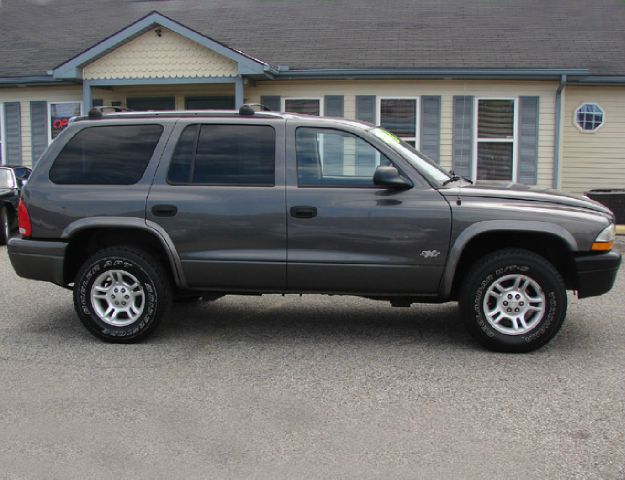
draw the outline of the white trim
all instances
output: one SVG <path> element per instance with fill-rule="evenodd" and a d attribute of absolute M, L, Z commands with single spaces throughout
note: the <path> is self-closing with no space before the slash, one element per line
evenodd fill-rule
<path fill-rule="evenodd" d="M 47 101 L 47 112 L 46 125 L 48 140 L 49 145 L 52 141 L 50 124 L 51 114 L 51 104 L 65 104 L 76 103 L 80 104 L 80 111 L 79 115 L 83 115 L 83 104 L 82 100 L 73 100 L 69 101 Z"/>
<path fill-rule="evenodd" d="M 420 150 L 420 100 L 420 96 L 376 96 L 376 125 L 381 126 L 381 104 L 382 100 L 415 100 L 415 137 L 398 137 L 405 141 L 413 141 L 415 145 L 415 149 Z"/>
<path fill-rule="evenodd" d="M 319 101 L 319 116 L 322 117 L 324 116 L 324 101 L 323 97 L 311 96 L 299 96 L 295 97 L 281 97 L 281 111 L 286 113 L 286 100 L 315 100 Z M 293 113 L 295 112 L 290 112 Z"/>
<path fill-rule="evenodd" d="M 0 153 L 1 157 L 0 161 L 0 165 L 7 165 L 6 150 L 6 127 L 4 119 L 5 119 L 4 114 L 4 103 L 0 101 Z"/>
<path fill-rule="evenodd" d="M 471 172 L 471 181 L 477 182 L 478 152 L 478 143 L 512 143 L 512 175 L 511 182 L 516 183 L 518 179 L 518 140 L 519 110 L 518 105 L 519 101 L 518 97 L 475 97 L 473 109 L 473 150 Z M 481 100 L 506 100 L 514 102 L 513 129 L 513 134 L 512 139 L 492 138 L 478 138 L 479 102 Z"/>
<path fill-rule="evenodd" d="M 581 103 L 574 109 L 573 114 L 573 124 L 581 133 L 586 134 L 594 134 L 604 126 L 606 122 L 606 113 L 604 108 L 596 102 L 590 102 L 586 101 Z M 580 108 L 585 105 L 593 105 L 599 108 L 603 115 L 603 120 L 601 124 L 596 128 L 592 130 L 584 130 L 577 122 L 577 113 Z"/>

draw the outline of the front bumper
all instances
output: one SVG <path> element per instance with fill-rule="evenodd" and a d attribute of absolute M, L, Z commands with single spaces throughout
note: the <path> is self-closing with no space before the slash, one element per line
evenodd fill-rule
<path fill-rule="evenodd" d="M 11 263 L 14 269 L 19 276 L 29 279 L 51 282 L 61 286 L 65 286 L 64 277 L 64 266 L 65 254 L 68 244 L 63 242 L 29 240 L 18 238 L 11 238 L 8 244 L 8 252 Z"/>
<path fill-rule="evenodd" d="M 575 257 L 575 263 L 577 275 L 577 282 L 578 298 L 582 298 L 601 295 L 608 292 L 613 286 L 616 278 L 621 261 L 621 256 L 618 252 L 612 251 L 607 253 L 595 254 L 586 254 Z"/>

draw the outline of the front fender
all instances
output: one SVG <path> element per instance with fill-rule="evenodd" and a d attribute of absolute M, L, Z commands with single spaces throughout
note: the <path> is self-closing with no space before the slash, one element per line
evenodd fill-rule
<path fill-rule="evenodd" d="M 465 248 L 470 241 L 479 235 L 486 233 L 510 233 L 514 232 L 525 233 L 538 233 L 551 235 L 556 237 L 563 241 L 568 246 L 571 251 L 578 251 L 578 246 L 577 242 L 570 232 L 561 226 L 553 223 L 537 221 L 507 220 L 490 220 L 472 224 L 459 234 L 450 248 L 446 266 L 443 275 L 439 289 L 439 294 L 445 298 L 450 298 L 454 279 L 458 263 Z"/>

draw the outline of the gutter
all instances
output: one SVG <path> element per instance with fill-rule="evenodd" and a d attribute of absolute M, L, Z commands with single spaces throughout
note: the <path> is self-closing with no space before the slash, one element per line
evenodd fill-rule
<path fill-rule="evenodd" d="M 562 105 L 562 95 L 567 83 L 567 75 L 563 74 L 560 79 L 560 83 L 556 92 L 555 117 L 554 148 L 554 156 L 552 185 L 553 189 L 558 189 L 559 185 L 560 152 L 561 138 L 561 127 Z"/>
<path fill-rule="evenodd" d="M 560 80 L 563 75 L 582 77 L 588 75 L 588 69 L 318 69 L 292 70 L 287 67 L 279 67 L 277 71 L 272 72 L 276 79 L 505 79 L 528 80 Z"/>
<path fill-rule="evenodd" d="M 12 77 L 0 77 L 0 87 L 5 86 L 35 85 L 52 84 L 65 84 L 76 83 L 74 82 L 69 82 L 62 80 L 55 79 L 50 75 L 43 75 L 41 76 L 34 76 Z"/>

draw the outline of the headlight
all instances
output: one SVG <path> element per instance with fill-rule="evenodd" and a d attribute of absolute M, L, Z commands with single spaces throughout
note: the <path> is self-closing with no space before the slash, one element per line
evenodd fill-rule
<path fill-rule="evenodd" d="M 616 229 L 615 224 L 611 224 L 600 232 L 594 241 L 592 245 L 592 251 L 608 251 L 612 249 L 614 242 L 616 238 Z"/>

